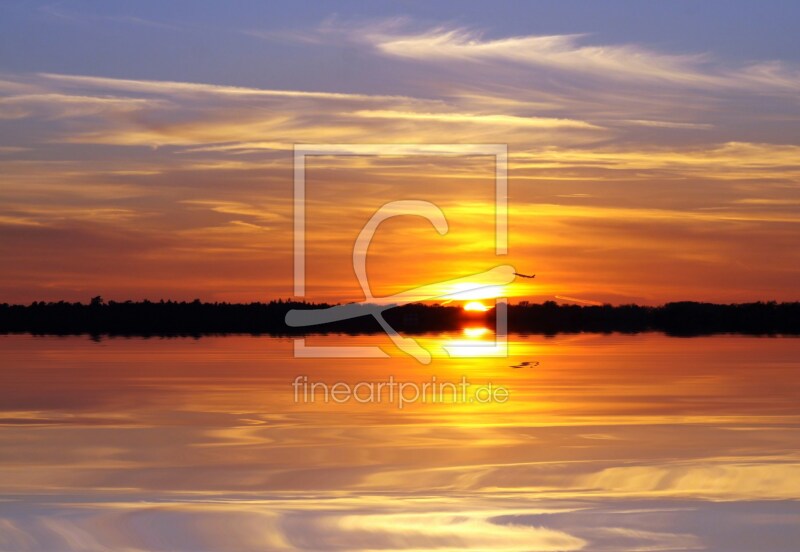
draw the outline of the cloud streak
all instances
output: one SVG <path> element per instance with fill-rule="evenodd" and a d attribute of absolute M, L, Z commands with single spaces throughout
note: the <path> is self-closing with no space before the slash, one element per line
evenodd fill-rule
<path fill-rule="evenodd" d="M 497 39 L 486 39 L 481 32 L 463 28 L 438 27 L 422 32 L 384 32 L 368 33 L 365 39 L 384 55 L 431 63 L 450 62 L 491 63 L 505 62 L 535 68 L 550 69 L 587 76 L 603 80 L 615 80 L 694 88 L 745 88 L 776 91 L 797 90 L 800 85 L 800 72 L 788 68 L 782 63 L 771 61 L 751 64 L 736 68 L 725 68 L 706 54 L 677 55 L 658 52 L 636 44 L 587 44 L 590 37 L 580 34 L 517 36 Z"/>

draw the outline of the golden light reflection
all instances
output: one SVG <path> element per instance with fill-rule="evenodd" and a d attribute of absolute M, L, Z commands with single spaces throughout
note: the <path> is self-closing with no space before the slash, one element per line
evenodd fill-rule
<path fill-rule="evenodd" d="M 467 327 L 463 329 L 463 334 L 468 337 L 472 339 L 477 339 L 485 336 L 489 333 L 489 329 L 484 327 Z"/>
<path fill-rule="evenodd" d="M 434 349 L 434 357 L 451 358 L 469 358 L 479 363 L 481 369 L 485 369 L 484 362 L 480 360 L 485 357 L 489 363 L 492 359 L 501 358 L 506 356 L 508 352 L 508 343 L 504 340 L 497 340 L 494 331 L 486 327 L 480 326 L 468 326 L 463 328 L 461 333 L 464 338 L 458 339 L 428 339 L 425 345 Z"/>

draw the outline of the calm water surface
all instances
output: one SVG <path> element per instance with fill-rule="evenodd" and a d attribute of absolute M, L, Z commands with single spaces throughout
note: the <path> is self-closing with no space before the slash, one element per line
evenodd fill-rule
<path fill-rule="evenodd" d="M 401 356 L 384 359 L 293 359 L 290 339 L 238 336 L 195 339 L 106 339 L 96 343 L 84 337 L 0 336 L 0 551 L 18 551 L 513 550 L 526 551 L 798 551 L 800 544 L 800 339 L 729 337 L 678 339 L 655 335 L 615 336 L 511 337 L 511 358 L 437 358 L 427 367 Z M 358 382 L 460 380 L 506 387 L 511 395 L 506 403 L 387 403 L 296 402 L 291 382 L 301 374 L 316 382 Z M 327 336 L 308 339 L 316 345 L 386 344 L 386 338 Z M 484 337 L 474 333 L 426 338 L 428 345 Z"/>

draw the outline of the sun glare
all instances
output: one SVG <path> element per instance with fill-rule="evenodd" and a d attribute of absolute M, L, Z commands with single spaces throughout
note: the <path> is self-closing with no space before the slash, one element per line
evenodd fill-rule
<path fill-rule="evenodd" d="M 463 329 L 463 333 L 466 337 L 470 338 L 475 339 L 481 338 L 489 333 L 488 329 L 484 327 L 468 327 Z"/>
<path fill-rule="evenodd" d="M 480 312 L 484 312 L 490 309 L 488 307 L 479 301 L 470 301 L 463 306 L 464 311 Z"/>

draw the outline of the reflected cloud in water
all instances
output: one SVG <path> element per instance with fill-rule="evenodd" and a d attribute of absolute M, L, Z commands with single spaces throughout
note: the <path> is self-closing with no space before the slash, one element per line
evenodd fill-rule
<path fill-rule="evenodd" d="M 4 357 L 0 378 L 0 550 L 666 550 L 793 550 L 800 537 L 800 425 L 799 340 L 734 337 L 675 339 L 657 335 L 618 336 L 574 335 L 552 338 L 509 336 L 510 358 L 448 358 L 438 353 L 429 367 L 400 356 L 389 359 L 292 359 L 290 339 L 242 336 L 154 340 L 0 336 Z M 389 376 L 408 381 L 456 380 L 464 374 L 474 383 L 492 382 L 510 389 L 507 404 L 408 404 L 402 411 L 388 404 L 295 403 L 290 383 L 300 373 L 328 383 L 382 380 Z M 493 341 L 493 332 L 475 325 L 458 334 L 422 337 L 424 344 Z M 381 337 L 316 336 L 309 340 L 331 345 L 359 342 L 391 348 Z M 524 359 L 540 364 L 524 370 L 510 368 Z"/>

